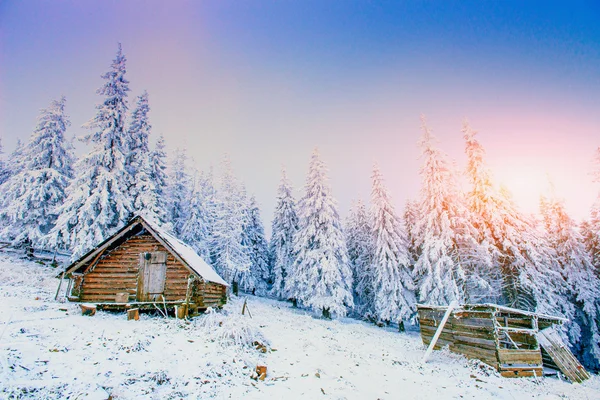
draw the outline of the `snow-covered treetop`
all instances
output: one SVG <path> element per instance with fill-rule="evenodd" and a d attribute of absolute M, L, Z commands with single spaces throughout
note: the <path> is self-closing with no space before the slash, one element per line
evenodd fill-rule
<path fill-rule="evenodd" d="M 57 170 L 71 178 L 73 174 L 71 167 L 73 162 L 73 157 L 69 150 L 69 146 L 65 142 L 65 132 L 70 123 L 68 116 L 64 113 L 66 99 L 63 95 L 59 100 L 53 100 L 48 108 L 42 109 L 38 121 L 27 150 L 28 157 L 27 162 L 27 168 L 30 170 L 39 170 L 47 168 Z"/>

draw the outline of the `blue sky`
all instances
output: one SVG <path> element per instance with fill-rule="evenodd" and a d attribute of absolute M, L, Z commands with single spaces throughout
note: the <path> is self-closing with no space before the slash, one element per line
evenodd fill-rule
<path fill-rule="evenodd" d="M 344 215 L 352 199 L 369 197 L 372 162 L 379 162 L 398 208 L 419 193 L 419 114 L 425 113 L 440 144 L 460 168 L 465 164 L 460 125 L 465 116 L 479 132 L 497 181 L 506 183 L 526 211 L 535 211 L 539 192 L 546 188 L 547 173 L 575 217 L 584 218 L 598 191 L 588 176 L 594 151 L 600 144 L 600 4 L 596 1 L 375 1 L 172 1 L 0 1 L 0 137 L 7 153 L 13 150 L 17 139 L 26 140 L 34 127 L 38 110 L 62 94 L 67 95 L 67 109 L 72 121 L 71 135 L 83 135 L 82 124 L 93 117 L 99 98 L 95 93 L 120 41 L 128 60 L 131 100 L 145 89 L 149 91 L 154 132 L 164 134 L 169 148 L 186 147 L 200 169 L 218 164 L 224 153 L 229 153 L 237 174 L 260 201 L 266 223 L 270 222 L 281 165 L 285 165 L 297 189 L 302 187 L 311 150 L 318 145 L 331 173 L 331 183 Z"/>

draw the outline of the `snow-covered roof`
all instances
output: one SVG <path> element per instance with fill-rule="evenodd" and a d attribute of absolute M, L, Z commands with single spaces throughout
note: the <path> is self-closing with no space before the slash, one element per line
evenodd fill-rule
<path fill-rule="evenodd" d="M 207 281 L 229 286 L 218 274 L 215 270 L 198 255 L 197 252 L 188 245 L 168 233 L 155 222 L 147 218 L 139 217 L 149 226 L 151 230 L 163 240 L 173 252 L 177 253 L 184 263 L 205 280 Z"/>
<path fill-rule="evenodd" d="M 68 267 L 65 273 L 75 272 L 94 257 L 98 255 L 102 250 L 107 248 L 118 239 L 132 230 L 136 225 L 140 224 L 147 230 L 190 270 L 206 281 L 228 286 L 230 285 L 219 276 L 217 272 L 197 254 L 195 250 L 188 245 L 168 233 L 165 229 L 161 228 L 160 224 L 147 217 L 138 215 L 131 220 L 128 224 Z"/>

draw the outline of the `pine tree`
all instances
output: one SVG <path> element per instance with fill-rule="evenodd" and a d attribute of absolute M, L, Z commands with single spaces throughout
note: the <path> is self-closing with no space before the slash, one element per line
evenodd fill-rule
<path fill-rule="evenodd" d="M 314 149 L 305 186 L 305 194 L 299 204 L 299 229 L 296 235 L 294 249 L 297 256 L 286 280 L 286 292 L 294 299 L 307 308 L 321 312 L 324 317 L 345 316 L 348 308 L 353 306 L 352 293 L 352 275 L 349 265 L 346 246 L 336 203 L 331 193 L 324 164 L 320 158 L 319 151 Z"/>
<path fill-rule="evenodd" d="M 239 284 L 241 275 L 249 271 L 251 263 L 248 252 L 242 242 L 242 237 L 245 220 L 244 201 L 241 189 L 235 177 L 228 156 L 223 160 L 223 173 L 220 186 L 217 195 L 215 210 L 215 216 L 212 236 L 213 264 L 218 273 L 229 283 Z"/>
<path fill-rule="evenodd" d="M 8 181 L 9 173 L 8 169 L 6 165 L 6 164 L 2 158 L 1 158 L 0 159 L 0 185 L 2 185 L 7 179 Z M 0 138 L 0 158 L 4 154 L 2 144 Z"/>
<path fill-rule="evenodd" d="M 66 200 L 66 190 L 73 176 L 73 157 L 69 144 L 65 142 L 65 132 L 70 123 L 64 111 L 66 100 L 63 96 L 58 100 L 52 101 L 48 108 L 41 110 L 37 125 L 31 136 L 29 143 L 21 149 L 22 155 L 20 159 L 23 166 L 2 185 L 2 192 L 6 194 L 1 203 L 0 219 L 8 222 L 7 227 L 2 230 L 2 237 L 12 240 L 14 244 L 29 243 L 39 247 L 43 246 L 44 238 L 54 226 L 57 218 L 57 208 Z"/>
<path fill-rule="evenodd" d="M 270 242 L 270 252 L 272 263 L 272 275 L 273 285 L 270 293 L 277 298 L 282 299 L 288 299 L 285 290 L 285 281 L 289 270 L 295 258 L 293 246 L 295 236 L 298 229 L 298 219 L 296 207 L 296 203 L 293 196 L 293 189 L 287 177 L 285 170 L 283 170 L 280 184 L 278 190 L 274 216 L 272 223 L 272 234 Z"/>
<path fill-rule="evenodd" d="M 93 146 L 92 150 L 78 162 L 75 168 L 77 175 L 69 189 L 68 198 L 60 210 L 60 216 L 55 227 L 51 233 L 52 241 L 61 247 L 71 248 L 74 258 L 82 254 L 92 246 L 102 241 L 111 233 L 126 223 L 132 214 L 133 206 L 127 185 L 129 181 L 125 167 L 126 155 L 128 147 L 125 125 L 127 102 L 128 82 L 125 77 L 126 69 L 126 59 L 119 44 L 118 51 L 109 71 L 102 76 L 106 83 L 96 92 L 105 98 L 97 107 L 96 116 L 85 125 L 93 132 L 85 137 L 85 141 Z"/>
<path fill-rule="evenodd" d="M 146 91 L 136 99 L 136 106 L 132 113 L 131 120 L 127 134 L 127 143 L 128 151 L 126 155 L 125 168 L 128 173 L 128 191 L 132 199 L 135 212 L 149 215 L 156 220 L 155 214 L 159 213 L 158 206 L 158 200 L 154 180 L 152 179 L 151 162 L 151 153 L 149 147 L 149 136 L 151 132 L 151 127 L 148 116 L 149 110 L 148 95 Z"/>
<path fill-rule="evenodd" d="M 169 218 L 168 209 L 169 205 L 166 193 L 168 185 L 168 179 L 166 163 L 166 155 L 164 138 L 161 134 L 157 140 L 154 150 L 150 152 L 148 171 L 151 184 L 150 187 L 152 191 L 148 196 L 151 199 L 145 202 L 147 204 L 155 204 L 155 210 L 150 205 L 150 213 L 163 225 L 168 225 L 168 229 L 173 229 L 169 222 Z M 136 208 L 141 209 L 143 206 L 143 202 L 139 202 Z"/>
<path fill-rule="evenodd" d="M 206 185 L 208 185 L 207 178 L 203 173 L 191 179 L 194 183 L 190 195 L 190 199 L 188 216 L 183 224 L 180 238 L 194 249 L 205 261 L 210 262 L 210 229 L 211 219 L 209 205 L 212 200 L 207 195 Z"/>
<path fill-rule="evenodd" d="M 270 274 L 270 266 L 268 246 L 264 232 L 264 227 L 260 216 L 260 212 L 255 197 L 251 196 L 247 204 L 245 211 L 245 221 L 242 233 L 242 244 L 247 250 L 250 263 L 249 270 L 240 275 L 240 287 L 245 290 L 260 295 L 266 295 L 267 289 L 267 284 Z"/>
<path fill-rule="evenodd" d="M 190 190 L 192 182 L 187 165 L 187 153 L 185 149 L 181 150 L 179 148 L 175 150 L 170 169 L 168 189 L 168 209 L 167 216 L 168 220 L 172 225 L 173 232 L 176 237 L 181 237 L 184 225 L 189 217 L 190 197 L 191 199 Z"/>
<path fill-rule="evenodd" d="M 372 178 L 373 182 L 371 200 L 372 205 L 373 229 L 375 239 L 374 248 L 374 255 L 372 260 L 375 317 L 380 321 L 396 321 L 403 326 L 403 321 L 414 321 L 416 313 L 416 300 L 414 292 L 416 288 L 411 275 L 411 268 L 408 250 L 408 240 L 392 204 L 389 195 L 379 168 L 375 165 Z"/>
<path fill-rule="evenodd" d="M 575 306 L 575 315 L 569 315 L 566 330 L 575 353 L 590 369 L 597 370 L 600 366 L 600 334 L 598 329 L 600 321 L 600 279 L 595 275 L 591 257 L 585 248 L 583 238 L 579 232 L 575 223 L 567 213 L 564 206 L 564 201 L 557 199 L 553 190 L 551 196 L 541 198 L 541 212 L 550 244 L 556 251 L 562 275 L 567 284 L 567 300 Z"/>
<path fill-rule="evenodd" d="M 463 302 L 466 296 L 465 289 L 465 271 L 460 261 L 459 236 L 458 229 L 464 225 L 459 206 L 459 202 L 454 175 L 443 153 L 432 144 L 434 140 L 427 125 L 424 117 L 422 117 L 422 125 L 423 135 L 420 143 L 424 162 L 420 172 L 422 179 L 421 197 L 417 214 L 418 218 L 413 229 L 418 256 L 414 266 L 414 273 L 418 291 L 419 301 L 426 304 L 441 305 L 448 304 L 453 301 Z"/>
<path fill-rule="evenodd" d="M 501 293 L 501 302 L 509 306 L 529 310 L 537 310 L 541 312 L 570 314 L 569 305 L 561 301 L 561 292 L 565 290 L 564 282 L 557 272 L 558 268 L 555 253 L 546 241 L 533 220 L 518 211 L 507 190 L 496 190 L 492 183 L 491 175 L 483 160 L 484 150 L 475 137 L 476 134 L 465 121 L 463 129 L 468 160 L 467 172 L 472 184 L 472 189 L 468 197 L 473 223 L 479 233 L 479 243 L 486 248 L 490 258 L 488 276 L 489 282 L 500 281 Z"/>
<path fill-rule="evenodd" d="M 360 200 L 352 206 L 346 221 L 344 232 L 348 251 L 349 261 L 351 267 L 353 279 L 353 295 L 355 312 L 359 315 L 365 318 L 370 319 L 374 318 L 375 312 L 374 283 L 374 276 L 372 268 L 372 263 L 374 254 L 374 238 L 373 231 L 367 210 L 365 204 Z"/>

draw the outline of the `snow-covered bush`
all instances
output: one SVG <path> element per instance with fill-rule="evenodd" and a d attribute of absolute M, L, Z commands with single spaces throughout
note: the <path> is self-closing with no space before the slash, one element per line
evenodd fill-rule
<path fill-rule="evenodd" d="M 245 316 L 241 314 L 242 304 L 239 302 L 232 302 L 226 306 L 221 310 L 216 310 L 209 308 L 204 315 L 197 320 L 197 325 L 207 330 L 206 335 L 210 340 L 215 341 L 224 346 L 229 346 L 233 345 L 241 347 L 256 347 L 256 342 L 264 346 L 268 345 L 268 341 L 257 324 L 246 312 Z"/>

